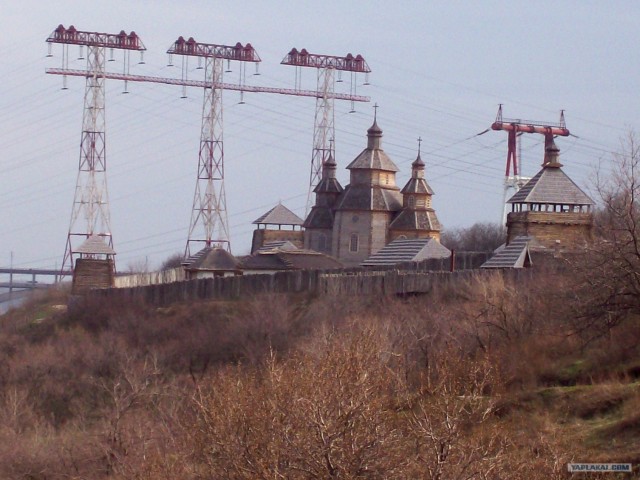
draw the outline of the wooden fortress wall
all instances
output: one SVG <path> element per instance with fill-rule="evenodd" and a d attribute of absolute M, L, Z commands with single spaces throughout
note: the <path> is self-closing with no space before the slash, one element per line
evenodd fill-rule
<path fill-rule="evenodd" d="M 312 295 L 348 296 L 359 295 L 410 295 L 427 293 L 436 288 L 446 287 L 451 282 L 475 275 L 491 274 L 477 269 L 490 255 L 483 253 L 456 255 L 453 273 L 449 258 L 428 260 L 424 262 L 401 265 L 392 268 L 371 270 L 359 268 L 326 271 L 312 270 L 282 271 L 274 274 L 246 275 L 180 281 L 135 287 L 94 290 L 91 295 L 105 296 L 115 301 L 131 299 L 158 306 L 165 306 L 178 302 L 197 300 L 230 300 L 253 297 L 262 294 L 277 294 L 300 293 Z"/>

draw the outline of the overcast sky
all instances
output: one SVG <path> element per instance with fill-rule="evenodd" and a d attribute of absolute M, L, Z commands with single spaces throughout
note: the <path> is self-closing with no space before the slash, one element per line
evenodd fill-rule
<path fill-rule="evenodd" d="M 61 266 L 77 175 L 85 82 L 80 78 L 69 78 L 69 90 L 61 90 L 62 78 L 45 74 L 45 68 L 61 66 L 60 45 L 48 59 L 46 39 L 59 23 L 82 30 L 113 33 L 135 30 L 147 48 L 143 67 L 132 62 L 131 73 L 178 78 L 180 69 L 167 67 L 166 51 L 179 35 L 217 44 L 251 43 L 261 57 L 260 76 L 247 76 L 252 85 L 293 88 L 295 69 L 279 63 L 292 47 L 329 55 L 363 54 L 372 70 L 369 86 L 358 85 L 357 93 L 371 97 L 371 104 L 357 104 L 353 114 L 349 102 L 336 102 L 336 153 L 341 184 L 348 184 L 347 164 L 366 146 L 366 131 L 373 121 L 373 102 L 379 103 L 378 122 L 384 132 L 383 147 L 399 167 L 398 186 L 405 184 L 421 137 L 427 179 L 435 192 L 434 207 L 445 229 L 501 220 L 507 133 L 491 131 L 476 137 L 493 123 L 499 103 L 504 103 L 504 117 L 556 122 L 562 108 L 573 137 L 556 139 L 565 171 L 586 190 L 599 162 L 606 163 L 627 130 L 640 127 L 638 46 L 639 42 L 640 2 L 552 1 L 297 1 L 69 1 L 46 2 L 26 0 L 4 3 L 0 15 L 3 48 L 0 65 L 0 263 L 8 266 L 13 251 L 14 266 L 40 268 Z M 150 84 L 130 84 L 130 95 L 122 95 L 123 83 L 108 80 L 106 102 L 108 178 L 112 229 L 119 271 L 147 260 L 153 268 L 172 254 L 184 251 L 196 177 L 203 95 L 201 89 L 191 88 L 184 100 L 179 87 Z M 226 184 L 232 251 L 238 255 L 249 252 L 253 221 L 280 201 L 303 217 L 310 169 L 315 99 L 267 94 L 247 94 L 243 106 L 236 91 L 223 93 Z M 535 175 L 543 158 L 543 138 L 538 135 L 522 136 L 523 174 Z M 315 71 L 303 71 L 302 88 L 315 89 Z M 71 68 L 85 68 L 71 47 Z M 223 80 L 237 82 L 237 68 Z M 115 61 L 108 68 L 117 72 L 123 65 Z"/>

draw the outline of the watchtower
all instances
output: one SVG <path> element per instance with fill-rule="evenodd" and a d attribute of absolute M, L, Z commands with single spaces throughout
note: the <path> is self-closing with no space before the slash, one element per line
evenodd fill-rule
<path fill-rule="evenodd" d="M 562 165 L 559 161 L 559 151 L 552 138 L 546 149 L 544 162 L 541 170 L 506 202 L 511 205 L 511 211 L 507 216 L 507 245 L 518 236 L 534 236 L 541 247 L 556 248 L 559 241 L 564 249 L 572 250 L 588 242 L 591 237 L 593 218 L 591 209 L 594 204 L 593 200 L 580 189 L 562 170 Z"/>

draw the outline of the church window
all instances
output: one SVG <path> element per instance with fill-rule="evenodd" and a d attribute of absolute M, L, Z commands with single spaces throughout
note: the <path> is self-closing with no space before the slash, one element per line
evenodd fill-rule
<path fill-rule="evenodd" d="M 358 251 L 358 247 L 359 239 L 358 234 L 352 234 L 351 237 L 350 244 L 349 248 L 350 252 L 356 252 Z"/>
<path fill-rule="evenodd" d="M 412 195 L 408 197 L 408 205 L 410 208 L 414 208 L 415 206 L 415 197 Z"/>

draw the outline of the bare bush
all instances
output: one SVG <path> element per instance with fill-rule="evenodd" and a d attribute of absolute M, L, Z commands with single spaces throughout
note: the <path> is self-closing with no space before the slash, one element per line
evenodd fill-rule
<path fill-rule="evenodd" d="M 607 174 L 597 173 L 596 189 L 602 209 L 596 217 L 596 238 L 581 262 L 573 262 L 577 281 L 574 288 L 576 299 L 576 331 L 586 343 L 603 336 L 609 335 L 612 329 L 631 316 L 640 314 L 640 144 L 635 133 L 631 131 L 622 143 L 621 151 L 613 156 L 611 163 L 611 171 Z"/>
<path fill-rule="evenodd" d="M 324 338 L 324 348 L 305 353 L 296 353 L 282 360 L 271 355 L 263 369 L 237 367 L 223 369 L 210 379 L 210 387 L 202 387 L 194 400 L 193 444 L 197 445 L 197 470 L 203 477 L 228 478 L 413 478 L 498 478 L 507 468 L 506 437 L 495 425 L 494 402 L 488 395 L 490 388 L 497 388 L 487 361 L 463 360 L 457 351 L 438 358 L 438 367 L 430 372 L 431 380 L 415 391 L 405 381 L 403 356 L 393 350 L 386 328 L 362 329 L 352 324 L 352 333 Z"/>

